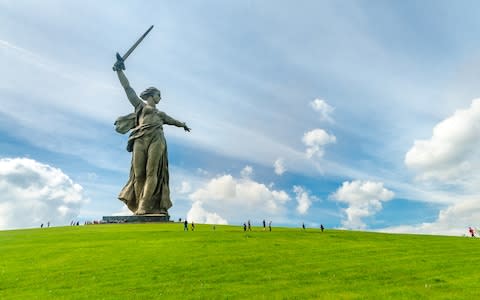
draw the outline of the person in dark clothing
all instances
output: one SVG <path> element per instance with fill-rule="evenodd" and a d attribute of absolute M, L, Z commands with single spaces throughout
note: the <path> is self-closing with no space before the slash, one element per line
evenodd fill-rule
<path fill-rule="evenodd" d="M 321 232 L 325 231 L 324 230 L 324 227 L 322 223 L 320 226 Z"/>
<path fill-rule="evenodd" d="M 247 226 L 245 222 L 243 225 L 244 232 L 246 232 L 247 228 Z"/>
<path fill-rule="evenodd" d="M 184 222 L 184 231 L 188 231 L 188 223 L 186 219 Z"/>

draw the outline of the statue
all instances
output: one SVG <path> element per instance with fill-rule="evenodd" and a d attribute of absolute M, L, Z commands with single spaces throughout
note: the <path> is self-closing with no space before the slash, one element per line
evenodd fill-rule
<path fill-rule="evenodd" d="M 116 131 L 123 134 L 130 132 L 128 140 L 127 151 L 132 152 L 131 168 L 129 179 L 121 191 L 118 197 L 136 215 L 154 214 L 168 216 L 168 210 L 172 205 L 170 197 L 167 144 L 163 132 L 163 125 L 172 125 L 184 128 L 188 133 L 191 129 L 183 122 L 178 121 L 156 108 L 161 99 L 161 93 L 156 87 L 149 87 L 138 96 L 131 86 L 124 72 L 125 68 L 124 62 L 153 27 L 153 24 L 145 33 L 127 52 L 123 57 L 116 53 L 117 60 L 113 67 L 118 76 L 120 82 L 126 93 L 128 99 L 134 108 L 134 112 L 128 115 L 120 117 L 115 121 Z"/>

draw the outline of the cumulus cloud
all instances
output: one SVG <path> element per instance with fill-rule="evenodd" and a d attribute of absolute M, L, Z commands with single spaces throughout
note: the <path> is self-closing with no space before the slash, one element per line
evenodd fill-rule
<path fill-rule="evenodd" d="M 0 229 L 10 229 L 17 228 L 36 227 L 43 223 L 49 222 L 54 225 L 62 225 L 67 224 L 77 216 L 82 205 L 88 202 L 83 193 L 83 189 L 80 185 L 75 183 L 65 174 L 61 170 L 31 159 L 23 158 L 2 158 L 0 162 L 0 203 Z"/>
<path fill-rule="evenodd" d="M 410 168 L 416 171 L 420 180 L 427 180 L 442 181 L 443 183 L 460 184 L 479 182 L 478 170 L 480 166 L 480 99 L 474 99 L 468 109 L 457 110 L 453 115 L 440 122 L 434 127 L 432 136 L 426 140 L 415 140 L 413 147 L 405 154 L 405 164 Z"/>
<path fill-rule="evenodd" d="M 223 175 L 212 179 L 203 186 L 192 193 L 188 196 L 193 201 L 190 217 L 194 218 L 194 221 L 200 222 L 205 221 L 208 217 L 231 222 L 241 222 L 247 219 L 253 219 L 257 218 L 262 219 L 268 217 L 272 219 L 284 217 L 286 210 L 285 204 L 291 199 L 285 191 L 279 190 L 274 190 L 264 184 L 256 182 L 247 177 L 241 178 L 236 178 L 231 175 Z M 214 218 L 212 214 L 217 214 Z"/>
<path fill-rule="evenodd" d="M 321 157 L 324 155 L 324 147 L 328 144 L 336 142 L 336 136 L 328 134 L 325 130 L 321 129 L 315 129 L 305 133 L 301 141 L 307 146 L 306 154 L 309 159 L 314 155 Z"/>
<path fill-rule="evenodd" d="M 274 168 L 275 174 L 280 175 L 282 175 L 285 171 L 286 173 L 286 167 L 284 165 L 284 160 L 282 158 L 278 158 L 274 163 Z"/>
<path fill-rule="evenodd" d="M 298 213 L 303 215 L 307 213 L 312 204 L 312 201 L 318 200 L 315 196 L 309 195 L 308 191 L 303 187 L 299 186 L 294 186 L 293 190 L 296 195 L 297 205 L 296 209 Z"/>
<path fill-rule="evenodd" d="M 252 167 L 247 165 L 247 166 L 244 167 L 241 171 L 241 173 L 240 173 L 243 178 L 250 178 L 253 173 L 253 169 Z"/>
<path fill-rule="evenodd" d="M 479 219 L 480 221 L 480 207 L 478 198 L 471 198 L 469 199 L 465 199 L 440 211 L 436 221 L 414 225 L 405 225 L 393 227 L 390 227 L 379 230 L 383 232 L 398 233 L 432 234 L 439 235 L 450 235 L 459 236 L 467 234 L 468 227 L 480 228 Z"/>
<path fill-rule="evenodd" d="M 333 113 L 334 109 L 333 107 L 329 105 L 326 101 L 322 99 L 317 98 L 310 102 L 310 106 L 317 112 L 318 112 L 321 120 L 329 122 L 333 122 L 331 115 Z"/>
<path fill-rule="evenodd" d="M 216 213 L 209 212 L 204 209 L 203 207 L 203 203 L 200 201 L 195 201 L 190 209 L 187 214 L 187 220 L 192 221 L 197 223 L 210 224 L 218 224 L 227 225 L 228 223 L 227 221 Z"/>
<path fill-rule="evenodd" d="M 180 187 L 177 188 L 177 192 L 180 194 L 186 194 L 190 192 L 192 188 L 191 187 L 190 183 L 186 181 L 182 181 Z"/>
<path fill-rule="evenodd" d="M 346 214 L 347 219 L 342 221 L 343 226 L 350 229 L 364 229 L 367 227 L 362 218 L 368 217 L 374 215 L 382 209 L 382 202 L 391 200 L 394 196 L 393 192 L 383 187 L 383 183 L 377 182 L 355 180 L 351 182 L 343 182 L 342 186 L 333 194 L 329 197 L 334 200 L 349 205 L 344 211 Z"/>

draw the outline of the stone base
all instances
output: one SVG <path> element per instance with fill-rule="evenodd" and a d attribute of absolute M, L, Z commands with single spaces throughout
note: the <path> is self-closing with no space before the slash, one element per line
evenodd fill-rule
<path fill-rule="evenodd" d="M 163 222 L 172 222 L 170 221 L 170 217 L 169 215 L 159 214 L 149 214 L 147 215 L 141 215 L 119 216 L 103 216 L 103 222 L 108 223 L 142 223 Z"/>

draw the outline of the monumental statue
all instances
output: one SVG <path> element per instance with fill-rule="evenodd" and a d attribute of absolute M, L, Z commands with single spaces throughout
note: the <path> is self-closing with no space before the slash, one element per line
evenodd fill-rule
<path fill-rule="evenodd" d="M 128 140 L 127 151 L 132 152 L 131 166 L 129 179 L 118 196 L 135 215 L 151 215 L 151 214 L 168 216 L 168 210 L 172 205 L 170 197 L 167 145 L 163 130 L 163 125 L 172 125 L 184 128 L 185 132 L 191 129 L 183 122 L 178 121 L 156 108 L 161 99 L 161 92 L 156 87 L 149 87 L 138 96 L 130 84 L 124 72 L 126 59 L 154 26 L 151 26 L 139 40 L 122 56 L 117 53 L 117 60 L 113 67 L 118 76 L 120 82 L 126 93 L 127 98 L 134 108 L 134 112 L 125 116 L 120 117 L 115 121 L 116 131 L 123 134 L 130 132 Z"/>

